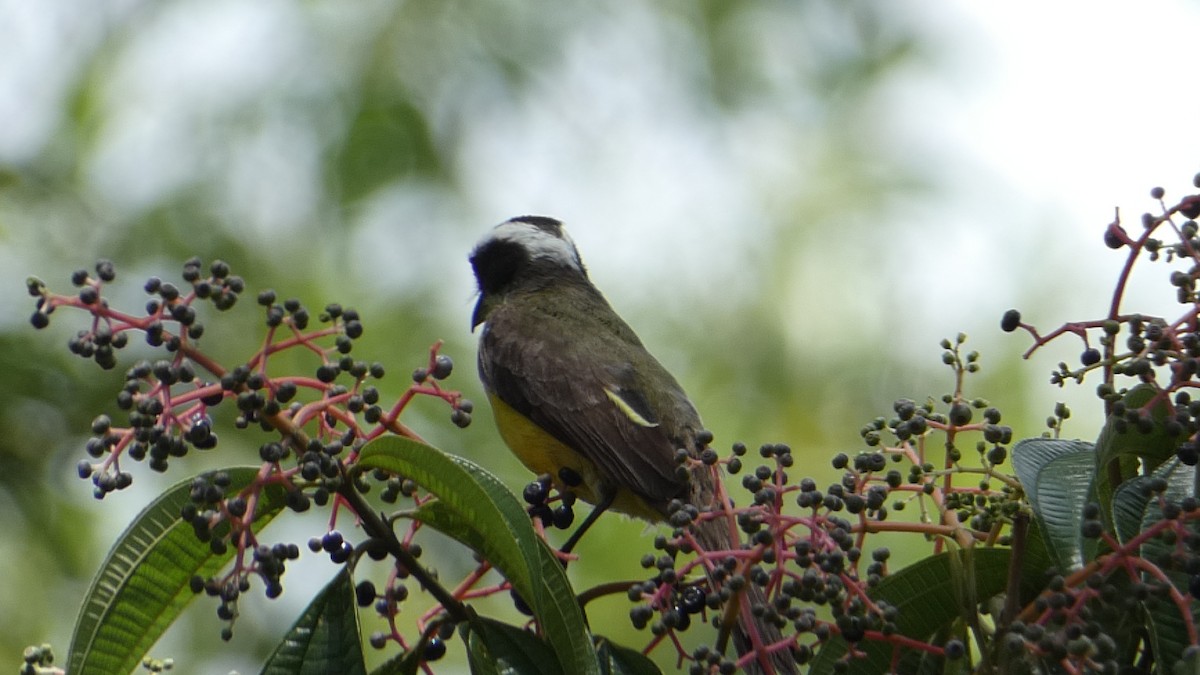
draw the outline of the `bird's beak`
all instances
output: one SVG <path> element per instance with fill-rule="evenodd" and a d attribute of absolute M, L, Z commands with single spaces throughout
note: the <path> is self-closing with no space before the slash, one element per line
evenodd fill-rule
<path fill-rule="evenodd" d="M 482 294 L 481 294 L 475 306 L 472 316 L 471 332 L 473 332 L 479 325 L 485 321 L 483 314 L 483 306 L 484 298 Z"/>

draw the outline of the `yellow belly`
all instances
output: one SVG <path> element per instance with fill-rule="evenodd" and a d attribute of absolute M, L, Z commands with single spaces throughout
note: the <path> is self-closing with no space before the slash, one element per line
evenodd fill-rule
<path fill-rule="evenodd" d="M 592 462 L 557 439 L 494 395 L 488 394 L 497 427 L 503 440 L 521 462 L 537 475 L 549 474 L 560 491 L 569 490 L 575 493 L 577 497 L 592 504 L 598 503 L 603 489 L 609 482 Z M 610 508 L 629 515 L 652 521 L 663 520 L 663 515 L 651 507 L 642 499 L 624 487 L 618 485 L 616 498 Z M 583 478 L 582 483 L 574 487 L 565 486 L 559 477 L 559 471 L 564 468 L 570 469 Z"/>

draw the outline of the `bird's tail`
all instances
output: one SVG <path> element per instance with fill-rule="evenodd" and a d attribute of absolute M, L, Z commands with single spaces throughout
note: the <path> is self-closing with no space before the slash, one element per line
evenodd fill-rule
<path fill-rule="evenodd" d="M 745 564 L 739 563 L 732 574 L 719 576 L 715 567 L 707 566 L 710 584 L 714 593 L 724 585 L 734 591 L 740 586 L 741 591 L 732 593 L 727 608 L 736 603 L 735 614 L 727 614 L 731 625 L 721 631 L 723 636 L 729 634 L 739 655 L 756 654 L 756 659 L 747 663 L 744 669 L 747 673 L 769 675 L 773 673 L 781 675 L 797 673 L 798 667 L 790 647 L 786 646 L 768 651 L 784 639 L 777 621 L 779 615 L 768 603 L 763 587 L 748 577 Z M 741 548 L 736 519 L 732 512 L 732 506 L 721 484 L 720 474 L 715 466 L 702 465 L 692 471 L 691 500 L 704 515 L 694 521 L 692 532 L 703 551 L 735 551 Z M 739 576 L 742 581 L 730 581 Z"/>

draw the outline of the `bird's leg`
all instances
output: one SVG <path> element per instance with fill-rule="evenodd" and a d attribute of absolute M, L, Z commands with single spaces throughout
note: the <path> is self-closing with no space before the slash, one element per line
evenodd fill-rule
<path fill-rule="evenodd" d="M 616 496 L 616 489 L 608 489 L 603 492 L 600 500 L 593 508 L 586 518 L 572 534 L 564 545 L 560 548 L 560 552 L 565 554 L 570 553 L 585 533 L 601 514 L 611 506 Z"/>

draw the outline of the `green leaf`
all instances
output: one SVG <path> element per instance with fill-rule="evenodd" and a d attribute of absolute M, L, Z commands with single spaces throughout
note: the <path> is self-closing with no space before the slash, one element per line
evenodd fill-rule
<path fill-rule="evenodd" d="M 1065 573 L 1080 566 L 1094 554 L 1095 542 L 1081 537 L 1082 509 L 1088 500 L 1095 468 L 1095 450 L 1088 442 L 1038 438 L 1021 440 L 1013 448 L 1013 466 L 1032 507 L 1047 551 L 1060 571 Z"/>
<path fill-rule="evenodd" d="M 364 447 L 357 458 L 361 470 L 380 469 L 410 478 L 439 499 L 423 505 L 413 513 L 413 517 L 467 545 L 481 554 L 502 573 L 531 608 L 554 651 L 563 672 L 586 674 L 600 673 L 600 668 L 583 615 L 561 564 L 542 539 L 537 536 L 522 505 L 497 478 L 472 462 L 445 453 L 430 446 L 400 436 L 389 436 L 376 439 Z"/>
<path fill-rule="evenodd" d="M 561 675 L 557 659 L 550 645 L 525 629 L 478 616 L 468 624 L 467 646 L 468 662 L 474 675 L 497 675 L 508 674 L 531 675 Z"/>
<path fill-rule="evenodd" d="M 887 577 L 869 592 L 871 599 L 887 601 L 900 611 L 896 623 L 899 634 L 918 640 L 926 640 L 975 608 L 962 605 L 964 598 L 973 597 L 981 601 L 1004 591 L 1011 554 L 1008 549 L 977 548 L 967 551 L 949 552 L 926 558 Z M 855 645 L 865 656 L 850 660 L 848 670 L 842 672 L 853 675 L 876 675 L 890 670 L 893 647 L 884 640 L 865 640 Z M 821 675 L 833 673 L 836 662 L 847 653 L 848 643 L 838 635 L 826 643 L 812 663 L 810 674 Z"/>
<path fill-rule="evenodd" d="M 1162 464 L 1151 476 L 1139 476 L 1118 488 L 1114 501 L 1114 518 L 1119 524 L 1119 534 L 1124 542 L 1163 520 L 1158 497 L 1142 493 L 1143 489 L 1155 478 L 1166 479 L 1168 487 L 1165 496 L 1168 501 L 1176 502 L 1192 494 L 1196 468 L 1184 465 L 1175 459 Z M 1144 603 L 1151 646 L 1162 672 L 1170 672 L 1190 643 L 1187 628 L 1187 619 L 1180 611 L 1178 606 L 1166 597 L 1152 603 Z M 1200 623 L 1200 608 L 1189 593 L 1189 574 L 1173 566 L 1164 570 L 1166 576 L 1187 601 L 1193 624 Z M 1155 536 L 1141 545 L 1140 556 L 1149 561 L 1168 561 L 1176 549 L 1175 545 Z M 1137 527 L 1132 524 L 1139 503 L 1141 507 Z M 1192 532 L 1197 528 L 1191 525 Z"/>
<path fill-rule="evenodd" d="M 222 555 L 214 555 L 209 546 L 197 539 L 191 525 L 180 518 L 180 509 L 188 502 L 192 478 L 171 487 L 143 510 L 120 536 L 101 566 L 84 599 L 69 649 L 67 672 L 76 673 L 126 675 L 138 665 L 145 654 L 195 596 L 188 584 L 193 575 L 208 577 L 217 573 L 233 556 L 234 548 Z M 284 489 L 271 485 L 261 492 L 252 529 L 257 532 L 284 508 Z M 225 495 L 233 495 L 252 482 L 258 472 L 258 467 L 237 467 L 224 470 L 232 479 Z M 200 475 L 208 480 L 216 471 Z"/>
<path fill-rule="evenodd" d="M 1178 445 L 1183 439 L 1181 435 L 1171 436 L 1166 433 L 1163 423 L 1170 413 L 1168 401 L 1161 397 L 1149 412 L 1154 425 L 1150 433 L 1141 433 L 1126 422 L 1127 431 L 1119 432 L 1121 421 L 1110 415 L 1096 442 L 1096 483 L 1093 497 L 1101 506 L 1106 520 L 1111 511 L 1114 490 L 1123 482 L 1138 475 L 1144 461 L 1146 473 L 1173 457 Z M 1141 408 L 1149 403 L 1159 390 L 1149 384 L 1139 384 L 1130 390 L 1123 399 L 1126 408 L 1131 410 Z M 1120 476 L 1120 481 L 1114 484 L 1113 472 Z M 1106 527 L 1112 528 L 1113 522 L 1105 522 Z"/>
<path fill-rule="evenodd" d="M 263 675 L 324 675 L 328 673 L 338 673 L 344 675 L 365 675 L 366 671 L 361 645 L 360 632 L 353 585 L 348 570 L 343 567 L 331 582 L 316 596 L 280 643 L 261 671 Z"/>
<path fill-rule="evenodd" d="M 1146 490 L 1153 476 L 1137 476 L 1121 485 L 1115 492 L 1112 505 L 1112 518 L 1115 533 L 1119 541 L 1123 543 L 1127 542 L 1141 533 L 1148 504 L 1151 496 Z M 1161 466 L 1155 475 L 1159 475 L 1162 470 Z"/>
<path fill-rule="evenodd" d="M 380 100 L 376 99 L 360 109 L 349 130 L 348 136 L 338 151 L 332 174 L 338 181 L 343 202 L 350 203 L 362 200 L 376 190 L 408 178 L 416 177 L 430 179 L 444 178 L 436 147 L 426 119 L 420 108 L 405 100 Z"/>
<path fill-rule="evenodd" d="M 419 659 L 409 658 L 414 655 L 407 652 L 402 652 L 389 659 L 371 672 L 371 675 L 414 675 L 418 672 L 420 663 Z"/>
<path fill-rule="evenodd" d="M 1061 457 L 1082 454 L 1093 456 L 1094 448 L 1091 444 L 1083 441 L 1039 438 L 1021 440 L 1013 446 L 1012 457 L 1014 470 L 1026 494 L 1031 501 L 1038 500 L 1043 484 L 1043 479 L 1049 478 L 1044 471 L 1045 466 L 1052 461 Z"/>
<path fill-rule="evenodd" d="M 1166 433 L 1163 423 L 1172 412 L 1167 398 L 1160 396 L 1148 413 L 1155 426 L 1149 433 L 1141 433 L 1131 427 L 1122 434 L 1114 428 L 1116 420 L 1110 416 L 1097 442 L 1098 461 L 1104 463 L 1121 456 L 1132 456 L 1144 461 L 1148 469 L 1152 470 L 1174 456 L 1177 447 L 1184 438 L 1178 435 L 1172 436 Z M 1143 408 L 1162 391 L 1149 384 L 1139 384 L 1130 390 L 1122 400 L 1128 410 Z"/>
<path fill-rule="evenodd" d="M 1021 562 L 1021 574 L 1020 605 L 1034 600 L 1045 588 L 1047 580 L 1046 570 L 1056 567 L 1057 563 L 1043 534 L 1039 521 L 1035 518 L 1031 518 L 1026 536 L 1024 552 Z"/>
<path fill-rule="evenodd" d="M 597 637 L 596 642 L 597 650 L 604 672 L 616 675 L 661 675 L 661 671 L 655 663 L 639 651 L 615 644 L 602 637 Z"/>
<path fill-rule="evenodd" d="M 559 675 L 562 671 L 558 669 L 553 651 L 547 643 L 526 629 L 485 618 L 479 618 L 468 625 L 468 658 L 472 673 L 476 675 L 510 674 L 531 675 Z M 614 644 L 601 636 L 595 640 L 602 673 L 617 675 L 661 675 L 661 670 L 647 657 L 637 651 Z"/>

